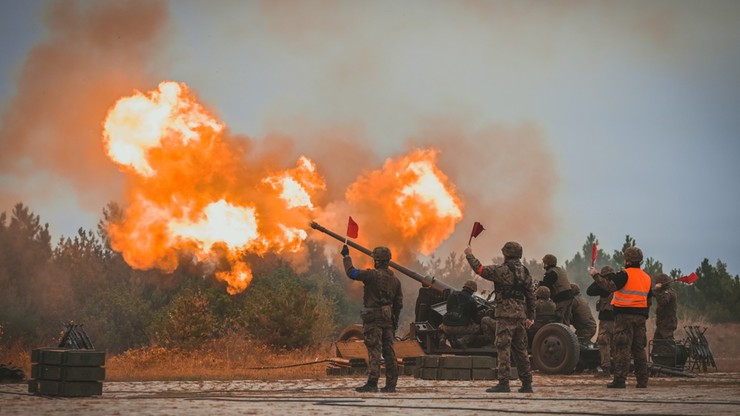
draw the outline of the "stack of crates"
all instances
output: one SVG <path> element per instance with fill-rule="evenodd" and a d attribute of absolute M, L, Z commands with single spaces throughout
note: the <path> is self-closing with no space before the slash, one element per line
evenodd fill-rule
<path fill-rule="evenodd" d="M 417 361 L 418 365 L 414 374 L 416 378 L 428 380 L 493 380 L 497 378 L 497 362 L 495 357 L 485 356 L 474 356 L 429 355 L 418 357 Z"/>
<path fill-rule="evenodd" d="M 31 355 L 32 366 L 31 377 L 28 384 L 30 393 L 39 395 L 52 396 L 79 397 L 84 396 L 102 395 L 102 383 L 105 378 L 105 352 L 93 350 L 60 348 L 43 348 L 32 350 Z"/>

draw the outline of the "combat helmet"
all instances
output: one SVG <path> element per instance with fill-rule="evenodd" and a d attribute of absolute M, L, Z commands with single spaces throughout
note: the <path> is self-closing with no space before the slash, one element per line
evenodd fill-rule
<path fill-rule="evenodd" d="M 477 283 L 473 280 L 467 280 L 463 285 L 463 289 L 467 289 L 473 292 L 476 292 L 477 290 Z"/>
<path fill-rule="evenodd" d="M 664 286 L 672 282 L 672 281 L 671 277 L 664 273 L 660 273 L 654 278 L 654 283 L 658 284 L 658 283 Z"/>
<path fill-rule="evenodd" d="M 378 247 L 377 247 L 373 250 L 372 255 L 373 259 L 377 260 L 378 261 L 390 261 L 392 257 L 390 249 L 388 247 L 380 246 Z"/>
<path fill-rule="evenodd" d="M 375 248 L 372 252 L 372 257 L 376 263 L 386 265 L 388 264 L 392 257 L 390 249 L 388 247 L 380 246 Z"/>
<path fill-rule="evenodd" d="M 600 275 L 602 276 L 606 276 L 610 274 L 612 274 L 616 271 L 610 266 L 603 266 L 600 271 Z"/>
<path fill-rule="evenodd" d="M 521 245 L 516 242 L 510 241 L 504 244 L 502 249 L 502 253 L 507 260 L 511 258 L 516 259 L 521 259 L 523 250 Z"/>
<path fill-rule="evenodd" d="M 540 299 L 549 299 L 551 294 L 550 289 L 546 286 L 539 286 L 535 292 L 536 297 Z"/>
<path fill-rule="evenodd" d="M 545 268 L 557 266 L 557 257 L 551 254 L 547 254 L 543 257 L 542 261 Z"/>
<path fill-rule="evenodd" d="M 575 283 L 571 283 L 570 286 L 572 291 L 574 295 L 576 295 L 580 294 L 580 287 L 579 285 Z"/>
<path fill-rule="evenodd" d="M 623 255 L 624 253 L 624 259 L 626 264 L 635 264 L 639 265 L 643 259 L 643 254 L 641 250 L 637 247 L 631 246 L 633 247 L 628 247 L 624 250 Z"/>

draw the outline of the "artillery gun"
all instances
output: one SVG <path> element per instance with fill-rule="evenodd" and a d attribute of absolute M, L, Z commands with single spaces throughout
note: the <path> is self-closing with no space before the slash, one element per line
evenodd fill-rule
<path fill-rule="evenodd" d="M 440 342 L 442 333 L 439 328 L 446 309 L 446 300 L 452 291 L 462 290 L 432 276 L 424 276 L 390 260 L 389 266 L 421 284 L 416 301 L 414 320 L 410 325 L 408 332 L 400 341 L 417 344 L 424 354 L 431 355 L 443 354 L 468 356 L 497 356 L 496 350 L 489 341 L 477 343 L 462 347 L 454 346 L 450 347 Z M 571 374 L 575 369 L 596 368 L 599 360 L 598 349 L 591 345 L 582 345 L 570 327 L 556 322 L 536 322 L 535 329 L 529 335 L 529 349 L 533 367 L 546 374 Z M 369 256 L 373 255 L 372 251 L 312 221 L 311 227 Z M 338 338 L 339 343 L 362 339 L 362 325 L 352 325 L 342 330 Z M 487 300 L 474 295 L 477 305 L 479 315 L 495 315 L 493 304 Z"/>

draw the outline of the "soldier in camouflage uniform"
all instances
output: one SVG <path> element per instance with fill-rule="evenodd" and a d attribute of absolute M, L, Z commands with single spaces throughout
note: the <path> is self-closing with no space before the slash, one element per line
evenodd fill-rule
<path fill-rule="evenodd" d="M 590 296 L 599 296 L 596 306 L 598 313 L 598 325 L 597 344 L 599 348 L 600 358 L 600 368 L 595 377 L 609 377 L 611 374 L 612 361 L 613 357 L 612 341 L 614 330 L 614 313 L 611 301 L 613 297 L 612 293 L 605 290 L 600 287 L 597 282 L 593 282 L 588 288 L 586 293 Z M 600 272 L 600 276 L 608 276 L 614 273 L 614 269 L 609 266 L 603 266 Z"/>
<path fill-rule="evenodd" d="M 543 279 L 540 283 L 540 286 L 545 286 L 549 288 L 551 293 L 551 298 L 556 304 L 557 308 L 556 313 L 558 317 L 558 321 L 568 326 L 571 324 L 573 295 L 569 280 L 566 271 L 557 265 L 557 258 L 551 254 L 547 254 L 542 259 L 545 272 Z"/>
<path fill-rule="evenodd" d="M 677 327 L 677 297 L 675 292 L 670 286 L 672 280 L 668 275 L 661 273 L 656 276 L 656 283 L 654 289 L 654 296 L 657 304 L 656 311 L 656 327 L 653 340 L 674 340 L 674 332 Z"/>
<path fill-rule="evenodd" d="M 488 392 L 510 392 L 509 380 L 511 361 L 511 354 L 515 360 L 522 385 L 518 391 L 524 393 L 533 393 L 531 369 L 527 347 L 527 329 L 533 324 L 535 316 L 535 302 L 534 287 L 528 269 L 521 263 L 522 251 L 521 245 L 515 242 L 507 242 L 501 250 L 505 260 L 503 265 L 495 265 L 483 266 L 479 260 L 473 255 L 471 247 L 467 247 L 464 252 L 469 263 L 474 272 L 487 280 L 494 282 L 496 324 L 495 345 L 497 350 L 498 372 L 499 384 L 486 390 Z"/>
<path fill-rule="evenodd" d="M 534 307 L 535 311 L 535 317 L 534 322 L 527 332 L 530 342 L 534 339 L 534 335 L 544 326 L 552 322 L 557 322 L 557 317 L 555 314 L 556 305 L 550 298 L 550 290 L 545 286 L 540 286 L 533 292 L 536 298 Z"/>
<path fill-rule="evenodd" d="M 399 316 L 403 305 L 403 299 L 400 281 L 388 267 L 391 257 L 391 251 L 386 247 L 378 247 L 373 250 L 372 255 L 375 265 L 374 269 L 359 270 L 354 267 L 350 256 L 348 246 L 344 245 L 341 252 L 346 273 L 350 279 L 360 281 L 364 284 L 363 308 L 361 314 L 364 342 L 368 351 L 368 380 L 365 385 L 355 389 L 359 392 L 377 392 L 380 373 L 381 353 L 385 360 L 386 374 L 386 384 L 380 391 L 387 392 L 395 392 L 399 373 L 394 346 L 395 331 L 398 327 Z"/>
<path fill-rule="evenodd" d="M 572 309 L 572 314 L 571 323 L 575 329 L 575 333 L 580 342 L 587 344 L 591 342 L 593 337 L 596 333 L 597 325 L 588 303 L 580 294 L 580 288 L 576 283 L 571 283 L 571 288 L 574 295 Z"/>
<path fill-rule="evenodd" d="M 630 365 L 630 357 L 634 360 L 635 374 L 637 381 L 636 388 L 647 388 L 648 375 L 646 348 L 647 344 L 646 325 L 649 309 L 649 299 L 652 295 L 650 276 L 640 268 L 643 257 L 642 251 L 636 247 L 629 247 L 624 250 L 625 269 L 619 272 L 603 276 L 593 267 L 589 267 L 589 273 L 601 288 L 613 294 L 612 305 L 615 313 L 614 334 L 613 340 L 614 346 L 614 380 L 607 384 L 607 388 L 625 388 Z"/>

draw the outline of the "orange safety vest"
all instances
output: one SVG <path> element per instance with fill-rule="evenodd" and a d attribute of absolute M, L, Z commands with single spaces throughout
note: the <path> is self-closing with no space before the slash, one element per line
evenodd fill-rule
<path fill-rule="evenodd" d="M 628 276 L 625 286 L 613 293 L 612 305 L 617 307 L 634 308 L 648 308 L 647 297 L 651 287 L 651 277 L 640 268 L 626 268 L 625 271 Z"/>

